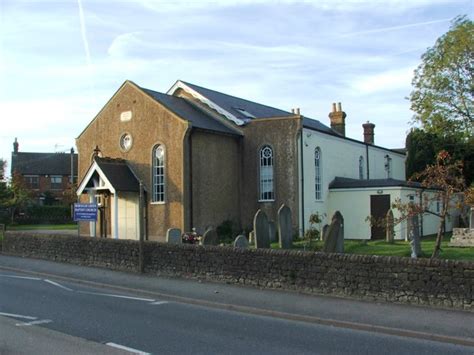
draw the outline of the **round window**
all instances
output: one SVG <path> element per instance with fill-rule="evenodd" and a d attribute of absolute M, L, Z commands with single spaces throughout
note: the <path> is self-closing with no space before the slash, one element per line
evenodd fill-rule
<path fill-rule="evenodd" d="M 126 151 L 130 150 L 130 149 L 132 145 L 132 138 L 130 134 L 126 133 L 122 135 L 120 139 L 120 146 L 122 150 Z"/>

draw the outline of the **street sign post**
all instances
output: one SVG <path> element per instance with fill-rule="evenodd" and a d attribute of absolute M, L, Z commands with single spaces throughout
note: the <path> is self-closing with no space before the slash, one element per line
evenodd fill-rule
<path fill-rule="evenodd" d="M 97 204 L 93 203 L 75 203 L 74 206 L 74 221 L 92 221 L 96 222 L 97 220 L 97 214 L 98 208 Z"/>

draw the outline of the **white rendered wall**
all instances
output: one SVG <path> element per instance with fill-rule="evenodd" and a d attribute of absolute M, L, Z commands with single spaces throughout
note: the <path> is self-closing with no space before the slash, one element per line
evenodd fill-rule
<path fill-rule="evenodd" d="M 328 185 L 336 176 L 359 179 L 359 157 L 363 156 L 364 166 L 364 179 L 367 178 L 367 168 L 366 145 L 342 138 L 303 128 L 303 162 L 304 170 L 303 174 L 304 200 L 304 213 L 299 215 L 304 219 L 305 230 L 309 229 L 309 216 L 317 211 L 323 218 L 323 224 L 329 223 L 333 212 L 329 207 L 328 196 L 329 192 Z M 405 180 L 405 156 L 400 154 L 379 148 L 369 146 L 369 173 L 370 179 L 379 178 L 386 178 L 385 163 L 385 157 L 387 153 L 392 159 L 392 178 Z M 321 149 L 322 181 L 322 200 L 315 200 L 315 168 L 314 153 L 317 146 Z M 356 222 L 357 228 L 352 234 L 362 236 L 362 232 L 367 230 L 362 227 L 361 222 Z M 348 198 L 343 200 L 345 204 L 352 204 L 354 199 Z M 367 198 L 367 203 L 370 213 L 370 193 Z M 370 228 L 368 233 L 365 238 L 370 238 Z M 301 172 L 301 164 L 299 160 L 298 164 Z M 301 178 L 300 180 L 300 197 L 301 195 Z M 355 216 L 349 219 L 355 221 Z M 368 215 L 368 212 L 363 219 Z"/>
<path fill-rule="evenodd" d="M 139 240 L 139 227 L 138 223 L 139 219 L 138 215 L 139 197 L 137 193 L 126 192 L 118 193 L 118 239 L 132 239 Z"/>

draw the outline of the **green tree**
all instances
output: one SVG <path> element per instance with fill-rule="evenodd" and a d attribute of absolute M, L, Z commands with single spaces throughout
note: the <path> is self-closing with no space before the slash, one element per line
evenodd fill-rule
<path fill-rule="evenodd" d="M 448 152 L 454 161 L 461 161 L 464 167 L 463 172 L 464 178 L 467 186 L 474 182 L 474 137 L 464 139 L 460 139 L 454 135 L 444 136 L 438 133 L 427 131 L 417 128 L 411 130 L 406 139 L 407 156 L 406 163 L 406 178 L 412 177 L 414 173 L 419 173 L 424 170 L 427 165 L 435 164 L 437 153 L 443 150 Z"/>
<path fill-rule="evenodd" d="M 420 123 L 422 128 L 428 132 L 446 136 L 454 135 L 460 138 L 468 138 L 472 136 L 474 115 L 474 23 L 465 16 L 460 16 L 453 21 L 449 31 L 438 39 L 433 47 L 429 48 L 422 56 L 422 62 L 415 71 L 412 83 L 413 89 L 410 95 L 411 109 L 415 112 L 414 123 Z"/>

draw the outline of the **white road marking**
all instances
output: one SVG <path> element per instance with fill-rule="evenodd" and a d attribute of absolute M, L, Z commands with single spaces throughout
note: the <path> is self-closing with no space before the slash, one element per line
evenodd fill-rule
<path fill-rule="evenodd" d="M 107 342 L 106 345 L 123 350 L 125 350 L 135 354 L 148 355 L 151 353 L 144 352 L 133 348 L 128 347 L 118 344 L 111 342 Z"/>
<path fill-rule="evenodd" d="M 8 275 L 0 275 L 0 277 L 15 278 L 19 279 L 36 280 L 41 280 L 41 278 L 31 277 L 24 276 Z"/>
<path fill-rule="evenodd" d="M 155 300 L 154 299 L 150 299 L 144 298 L 135 297 L 120 295 L 111 294 L 101 293 L 92 292 L 84 291 L 76 291 L 79 293 L 94 295 L 109 297 L 119 298 L 135 300 L 139 301 L 150 302 L 155 302 Z"/>
<path fill-rule="evenodd" d="M 170 303 L 167 301 L 158 301 L 150 303 L 150 305 L 158 305 Z"/>
<path fill-rule="evenodd" d="M 73 291 L 73 290 L 58 283 L 47 279 L 44 279 L 44 281 L 48 283 L 63 289 L 69 291 Z"/>
<path fill-rule="evenodd" d="M 7 313 L 0 312 L 0 316 L 4 316 L 18 318 L 24 319 L 35 320 L 38 318 L 36 317 L 28 316 L 15 314 Z"/>
<path fill-rule="evenodd" d="M 41 324 L 51 323 L 53 321 L 51 320 L 45 319 L 43 320 L 39 320 L 28 322 L 21 323 L 17 323 L 16 326 L 29 326 Z"/>

